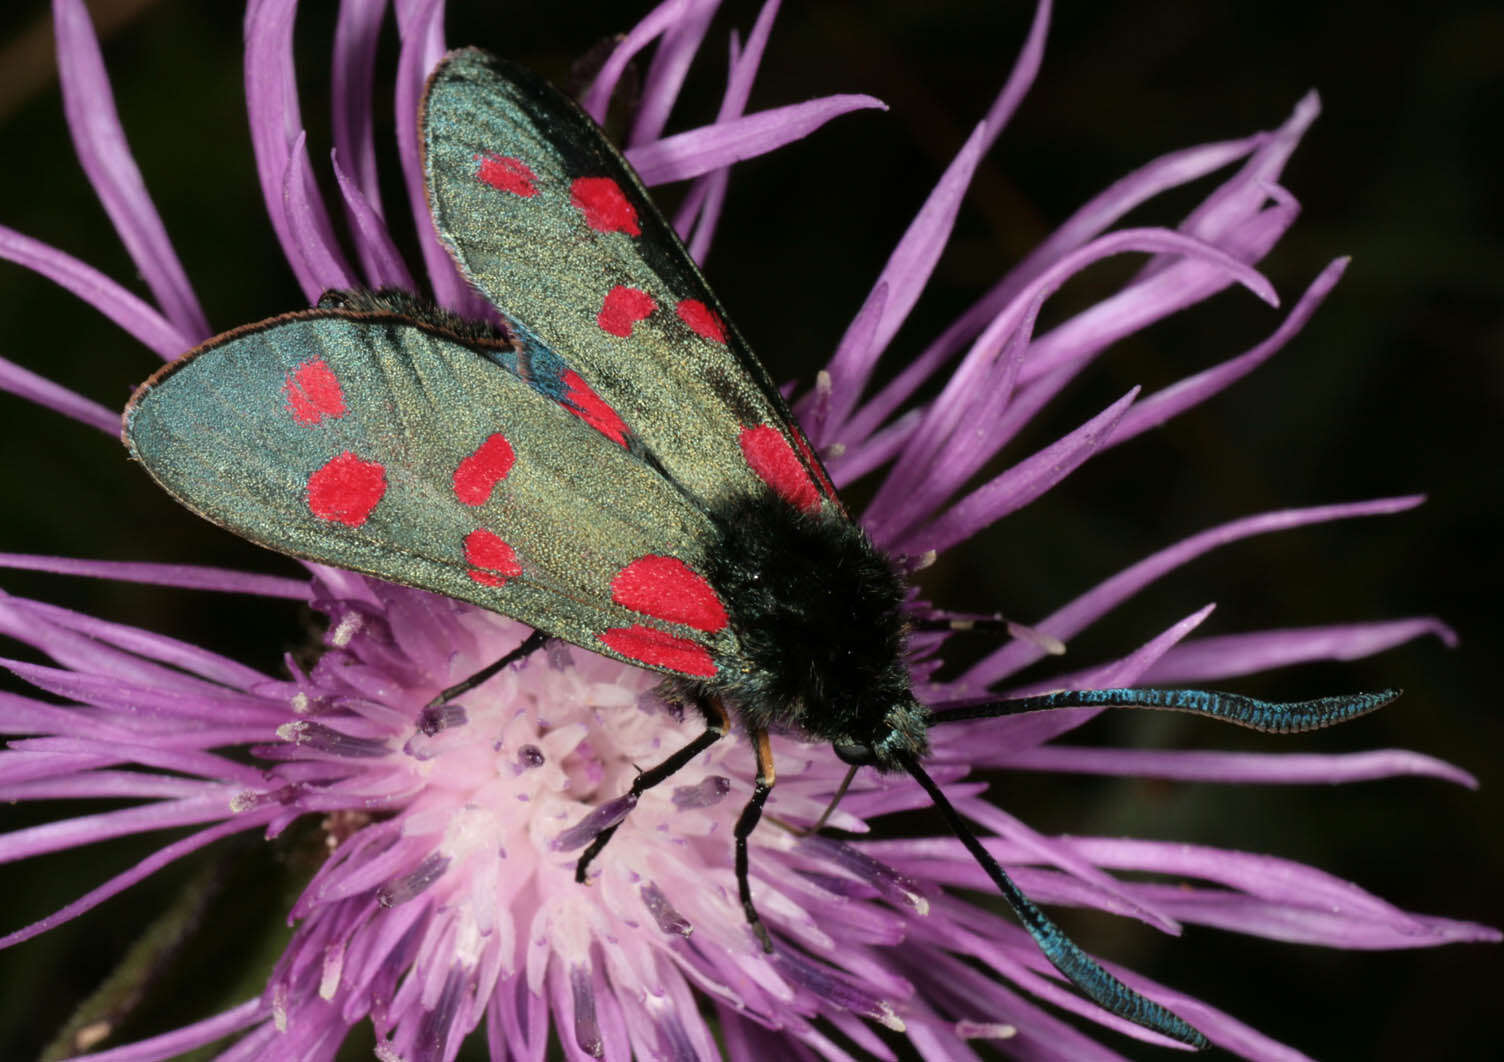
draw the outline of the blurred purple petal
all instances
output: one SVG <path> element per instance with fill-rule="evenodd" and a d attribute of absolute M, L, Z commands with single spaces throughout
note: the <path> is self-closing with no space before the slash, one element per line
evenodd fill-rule
<path fill-rule="evenodd" d="M 730 66 L 727 85 L 717 117 L 718 122 L 730 120 L 743 114 L 782 0 L 765 0 L 744 49 L 739 48 L 736 33 L 732 33 Z M 701 192 L 699 205 L 688 215 L 681 209 L 682 225 L 688 225 L 690 217 L 698 217 L 692 237 L 688 241 L 688 249 L 696 262 L 702 263 L 707 256 L 729 185 L 730 167 L 724 167 L 701 178 L 692 192 Z"/>
<path fill-rule="evenodd" d="M 997 766 L 1015 769 L 1245 784 L 1338 784 L 1407 775 L 1434 777 L 1470 788 L 1478 788 L 1474 776 L 1439 759 L 1406 750 L 1379 750 L 1346 754 L 1246 753 L 1176 750 L 1149 750 L 1079 746 L 1048 745 L 987 758 Z"/>
<path fill-rule="evenodd" d="M 91 560 L 28 554 L 0 553 L 0 567 L 167 586 L 285 598 L 302 601 L 309 600 L 310 590 L 307 582 L 296 579 L 239 572 L 234 570 L 204 566 Z"/>
<path fill-rule="evenodd" d="M 136 267 L 168 320 L 191 342 L 200 342 L 212 332 L 147 190 L 125 138 L 90 17 L 81 0 L 53 0 L 53 19 L 59 74 L 67 122 L 79 161 Z"/>
<path fill-rule="evenodd" d="M 257 996 L 211 1018 L 178 1028 L 170 1032 L 117 1047 L 89 1053 L 90 1062 L 158 1062 L 165 1059 L 177 1058 L 265 1021 L 271 1010 L 271 1004 Z M 229 1055 L 221 1054 L 219 1058 L 226 1061 Z"/>
<path fill-rule="evenodd" d="M 967 538 L 1004 516 L 1025 506 L 1052 488 L 1098 451 L 1137 396 L 1139 388 L 1134 388 L 1102 412 L 1076 429 L 1017 464 L 967 495 L 925 526 L 890 538 L 873 534 L 874 540 L 892 551 L 913 554 L 943 550 Z"/>
<path fill-rule="evenodd" d="M 646 76 L 633 127 L 625 143 L 634 147 L 650 142 L 659 138 L 680 92 L 690 64 L 698 51 L 710 21 L 720 4 L 720 0 L 690 0 L 662 36 Z"/>
<path fill-rule="evenodd" d="M 1432 616 L 1400 620 L 1265 631 L 1198 639 L 1176 648 L 1148 671 L 1143 681 L 1155 684 L 1176 684 L 1244 675 L 1319 660 L 1353 660 L 1379 653 L 1424 635 L 1434 635 L 1450 648 L 1458 644 L 1454 630 Z"/>
<path fill-rule="evenodd" d="M 91 267 L 64 253 L 0 225 L 0 257 L 26 267 L 53 281 L 92 306 L 165 360 L 176 358 L 193 345 L 190 339 L 145 302 Z"/>
<path fill-rule="evenodd" d="M 689 9 L 690 0 L 664 0 L 636 24 L 619 43 L 603 65 L 593 84 L 581 101 L 582 107 L 598 124 L 603 124 L 610 100 L 620 78 L 632 59 L 641 49 L 675 25 Z"/>
<path fill-rule="evenodd" d="M 869 96 L 858 94 L 837 94 L 797 104 L 761 111 L 725 122 L 696 128 L 630 150 L 625 154 L 646 186 L 693 178 L 733 163 L 767 153 L 806 136 L 835 117 L 855 110 L 873 108 L 886 110 L 886 105 Z"/>
<path fill-rule="evenodd" d="M 232 659 L 191 644 L 136 627 L 114 623 L 42 602 L 12 597 L 0 597 L 0 606 L 21 610 L 35 621 L 84 635 L 97 652 L 100 643 L 118 647 L 130 653 L 166 663 L 177 669 L 219 684 L 250 688 L 273 680 L 251 668 Z M 33 638 L 31 643 L 52 652 L 42 641 Z M 94 654 L 87 663 L 94 665 L 100 658 Z"/>
<path fill-rule="evenodd" d="M 1171 906 L 1185 921 L 1274 940 L 1347 949 L 1371 950 L 1430 947 L 1465 941 L 1497 942 L 1502 935 L 1489 927 L 1443 918 L 1405 916 L 1409 926 L 1396 926 L 1391 919 L 1366 920 L 1346 916 L 1324 907 L 1299 904 L 1284 900 L 1272 901 L 1220 891 L 1185 889 L 1175 886 L 1144 884 L 1136 887 L 1135 894 L 1152 898 Z"/>
<path fill-rule="evenodd" d="M 128 870 L 116 876 L 50 915 L 0 938 L 0 950 L 28 940 L 77 917 L 182 857 L 200 849 L 223 837 L 260 828 L 275 813 L 269 808 L 237 816 L 160 848 Z"/>
<path fill-rule="evenodd" d="M 120 429 L 120 414 L 5 359 L 0 358 L 0 389 L 101 430 L 113 437 L 118 437 Z"/>
<path fill-rule="evenodd" d="M 1251 536 L 1313 524 L 1361 516 L 1389 515 L 1411 509 L 1423 502 L 1423 497 L 1417 495 L 1372 501 L 1276 511 L 1232 521 L 1193 536 L 1156 553 L 1114 575 L 1033 626 L 1040 631 L 1066 641 L 1145 586 L 1209 550 Z M 1043 650 L 1030 643 L 1016 640 L 1000 648 L 967 671 L 958 683 L 979 688 L 988 687 L 1044 655 Z"/>

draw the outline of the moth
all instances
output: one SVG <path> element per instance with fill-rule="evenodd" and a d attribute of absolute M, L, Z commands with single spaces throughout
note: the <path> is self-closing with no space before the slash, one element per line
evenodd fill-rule
<path fill-rule="evenodd" d="M 434 226 L 463 274 L 496 310 L 495 321 L 467 321 L 403 292 L 328 292 L 314 308 L 247 325 L 210 340 L 145 381 L 125 409 L 123 435 L 132 456 L 187 508 L 267 548 L 450 596 L 522 621 L 539 632 L 502 660 L 445 693 L 456 696 L 550 637 L 663 674 L 666 695 L 703 713 L 705 733 L 636 777 L 630 799 L 663 781 L 740 723 L 756 751 L 757 785 L 734 830 L 740 902 L 764 949 L 774 946 L 751 897 L 747 845 L 775 779 L 768 733 L 791 732 L 828 742 L 845 763 L 912 775 L 1001 891 L 1049 960 L 1088 997 L 1117 1014 L 1197 1047 L 1207 1040 L 1186 1022 L 1113 978 L 1060 931 L 988 854 L 923 769 L 929 728 L 966 719 L 1066 707 L 1117 705 L 1182 709 L 1268 730 L 1293 731 L 1327 725 L 1386 704 L 1392 692 L 1275 705 L 1221 692 L 1152 689 L 1080 691 L 930 711 L 915 699 L 904 658 L 909 616 L 905 575 L 854 523 L 787 404 L 620 153 L 573 101 L 530 72 L 472 48 L 448 54 L 429 81 L 420 118 L 424 178 Z M 617 825 L 583 837 L 579 881 Z"/>

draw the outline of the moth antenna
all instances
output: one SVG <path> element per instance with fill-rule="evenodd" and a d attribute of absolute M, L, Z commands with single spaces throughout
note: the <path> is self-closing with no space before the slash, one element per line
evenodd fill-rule
<path fill-rule="evenodd" d="M 1116 688 L 1097 690 L 1069 690 L 1027 697 L 933 705 L 928 725 L 940 725 L 973 719 L 992 718 L 1063 708 L 1126 707 L 1180 711 L 1213 718 L 1263 732 L 1284 734 L 1305 732 L 1333 726 L 1372 712 L 1396 700 L 1404 691 L 1396 689 L 1287 702 L 1270 702 L 1233 693 L 1187 689 Z"/>
<path fill-rule="evenodd" d="M 1198 1030 L 1172 1012 L 1129 988 L 1087 955 L 1022 892 L 980 842 L 914 756 L 904 752 L 897 758 L 906 771 L 922 786 L 951 829 L 996 886 L 1046 958 L 1088 998 L 1114 1014 L 1201 1050 L 1209 1046 L 1209 1041 Z"/>

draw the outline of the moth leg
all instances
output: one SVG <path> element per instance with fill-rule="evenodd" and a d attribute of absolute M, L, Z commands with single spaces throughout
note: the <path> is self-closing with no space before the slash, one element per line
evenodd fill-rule
<path fill-rule="evenodd" d="M 837 789 L 816 822 L 811 825 L 802 827 L 788 826 L 789 831 L 799 837 L 809 836 L 820 832 L 826 824 L 847 792 L 860 766 L 853 763 L 848 769 Z"/>
<path fill-rule="evenodd" d="M 459 682 L 443 690 L 425 706 L 425 710 L 440 706 L 468 692 L 485 682 L 511 664 L 528 656 L 544 646 L 550 635 L 535 629 L 522 643 L 497 660 Z"/>
<path fill-rule="evenodd" d="M 696 699 L 695 704 L 705 716 L 707 725 L 706 730 L 655 766 L 638 774 L 628 792 L 635 798 L 670 777 L 725 735 L 729 728 L 729 718 L 725 709 L 716 698 Z M 584 851 L 577 863 L 575 876 L 577 883 L 585 883 L 589 865 L 605 846 L 619 827 L 618 823 L 601 831 Z"/>
<path fill-rule="evenodd" d="M 736 874 L 740 899 L 748 924 L 758 937 L 764 952 L 773 952 L 773 946 L 770 936 L 755 907 L 750 893 L 748 838 L 759 822 L 764 805 L 777 779 L 767 731 L 759 730 L 753 733 L 757 762 L 757 775 L 753 794 L 739 817 L 734 830 Z"/>

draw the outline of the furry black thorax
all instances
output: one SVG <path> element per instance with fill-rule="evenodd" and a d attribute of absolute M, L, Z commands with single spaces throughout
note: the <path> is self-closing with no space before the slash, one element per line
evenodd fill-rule
<path fill-rule="evenodd" d="M 721 537 L 708 553 L 706 577 L 720 596 L 741 647 L 739 668 L 725 665 L 714 679 L 696 685 L 689 692 L 719 697 L 739 714 L 748 729 L 792 730 L 841 745 L 864 747 L 880 769 L 894 770 L 899 752 L 921 757 L 927 750 L 924 713 L 914 700 L 905 661 L 904 581 L 893 565 L 851 520 L 828 512 L 802 513 L 770 493 L 721 503 L 711 511 Z"/>

